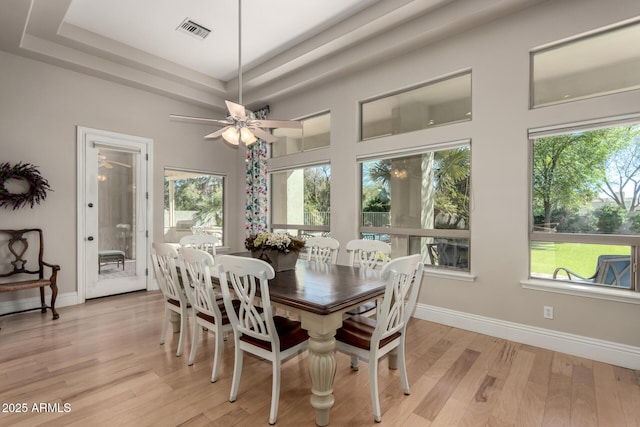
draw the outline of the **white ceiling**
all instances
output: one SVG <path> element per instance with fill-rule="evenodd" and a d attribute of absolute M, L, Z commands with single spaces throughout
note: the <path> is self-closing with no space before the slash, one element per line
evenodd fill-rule
<path fill-rule="evenodd" d="M 64 22 L 141 50 L 224 81 L 230 80 L 238 74 L 238 23 L 239 19 L 238 0 L 183 0 L 179 1 L 135 0 L 73 0 L 64 18 Z M 297 43 L 318 33 L 380 0 L 329 0 L 305 1 L 303 5 L 299 0 L 242 0 L 242 65 L 247 68 L 272 57 Z M 212 31 L 204 40 L 177 31 L 178 26 L 186 17 Z"/>
<path fill-rule="evenodd" d="M 224 112 L 224 99 L 238 99 L 238 0 L 3 0 L 0 4 L 0 49 Z M 242 0 L 242 77 L 244 103 L 253 108 L 308 87 L 394 57 L 460 31 L 485 23 L 545 0 Z M 186 17 L 213 31 L 206 39 L 200 40 L 175 30 Z"/>

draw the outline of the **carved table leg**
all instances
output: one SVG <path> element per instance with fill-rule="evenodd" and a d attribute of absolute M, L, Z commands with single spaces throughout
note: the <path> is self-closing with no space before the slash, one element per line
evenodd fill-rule
<path fill-rule="evenodd" d="M 319 426 L 327 426 L 329 423 L 329 416 L 330 408 L 334 405 L 333 386 L 336 371 L 335 342 L 335 332 L 324 334 L 309 331 L 309 368 L 312 384 L 312 395 L 310 399 L 310 403 L 316 410 L 316 424 Z"/>

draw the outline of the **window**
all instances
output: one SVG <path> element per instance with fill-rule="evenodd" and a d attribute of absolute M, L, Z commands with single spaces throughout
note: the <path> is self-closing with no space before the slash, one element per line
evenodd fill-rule
<path fill-rule="evenodd" d="M 391 244 L 393 257 L 413 254 L 421 254 L 426 265 L 438 268 L 462 271 L 469 271 L 470 263 L 469 201 L 470 191 L 470 144 L 465 142 L 438 146 L 430 151 L 419 151 L 415 153 L 361 160 L 361 214 L 360 231 L 363 238 L 380 239 Z"/>
<path fill-rule="evenodd" d="M 302 129 L 276 128 L 272 134 L 280 139 L 271 145 L 272 157 L 278 157 L 286 155 L 330 146 L 330 113 L 324 113 L 319 115 L 307 118 L 301 120 L 302 125 Z"/>
<path fill-rule="evenodd" d="M 587 124 L 578 124 L 560 129 L 544 129 L 529 131 L 532 142 L 532 201 L 530 245 L 530 277 L 567 281 L 594 286 L 637 291 L 635 267 L 640 230 L 640 116 L 636 116 Z"/>
<path fill-rule="evenodd" d="M 361 139 L 365 140 L 385 136 L 405 133 L 445 124 L 471 120 L 471 72 L 429 83 L 425 85 L 398 93 L 367 101 L 361 103 Z"/>
<path fill-rule="evenodd" d="M 328 235 L 330 228 L 330 190 L 331 168 L 329 164 L 308 167 L 276 172 L 271 173 L 271 218 L 273 231 L 287 232 L 294 235 L 306 236 L 317 235 Z"/>
<path fill-rule="evenodd" d="M 636 89 L 640 87 L 640 23 L 635 23 L 627 26 L 617 28 L 535 51 L 531 53 L 532 72 L 531 79 L 531 104 L 533 108 Z"/>
<path fill-rule="evenodd" d="M 178 243 L 181 237 L 191 234 L 198 233 L 217 234 L 221 245 L 224 241 L 223 215 L 224 211 L 224 176 L 203 172 L 169 169 L 165 169 L 164 190 L 164 242 Z"/>

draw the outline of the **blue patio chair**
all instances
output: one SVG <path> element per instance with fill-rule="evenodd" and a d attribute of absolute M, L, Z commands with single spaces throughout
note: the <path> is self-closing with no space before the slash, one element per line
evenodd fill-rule
<path fill-rule="evenodd" d="M 631 269 L 630 256 L 618 255 L 599 255 L 595 273 L 589 277 L 584 277 L 564 267 L 557 267 L 553 274 L 553 278 L 556 279 L 559 272 L 564 272 L 570 281 L 576 280 L 580 282 L 631 289 Z"/>

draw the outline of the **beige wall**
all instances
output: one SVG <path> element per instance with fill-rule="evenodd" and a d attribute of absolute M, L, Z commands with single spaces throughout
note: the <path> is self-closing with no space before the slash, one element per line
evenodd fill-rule
<path fill-rule="evenodd" d="M 640 111 L 640 90 L 530 111 L 528 107 L 528 53 L 531 48 L 640 15 L 640 3 L 636 0 L 565 0 L 548 2 L 493 23 L 431 45 L 423 49 L 271 105 L 272 117 L 300 117 L 331 110 L 331 148 L 271 160 L 270 167 L 282 166 L 291 160 L 302 163 L 330 160 L 334 185 L 332 191 L 332 235 L 342 242 L 357 237 L 358 215 L 358 172 L 355 161 L 357 155 L 470 138 L 472 142 L 472 179 L 473 191 L 471 219 L 473 282 L 428 276 L 419 303 L 509 322 L 549 329 L 640 347 L 640 336 L 635 327 L 640 311 L 637 305 L 522 289 L 520 282 L 528 275 L 528 128 Z M 76 127 L 80 125 L 154 139 L 154 239 L 162 239 L 162 178 L 165 165 L 228 174 L 226 223 L 232 250 L 241 250 L 244 228 L 244 210 L 244 155 L 220 142 L 203 141 L 202 136 L 210 131 L 207 127 L 168 121 L 169 113 L 202 115 L 208 112 L 173 100 L 6 53 L 0 52 L 0 161 L 35 163 L 54 189 L 42 205 L 16 212 L 0 209 L 0 226 L 4 228 L 39 226 L 45 230 L 46 258 L 62 266 L 59 281 L 62 294 L 76 291 Z M 471 68 L 473 72 L 473 121 L 358 143 L 358 101 Z M 542 319 L 542 305 L 555 306 L 555 320 Z M 21 296 L 3 294 L 0 301 Z M 343 251 L 340 262 L 347 262 Z"/>
<path fill-rule="evenodd" d="M 40 205 L 15 211 L 0 208 L 0 228 L 40 227 L 44 229 L 45 245 L 45 259 L 62 267 L 57 279 L 60 291 L 59 298 L 77 291 L 76 264 L 77 217 L 76 212 L 76 127 L 81 126 L 149 138 L 153 140 L 153 155 L 154 227 L 152 239 L 162 240 L 163 167 L 186 168 L 228 174 L 228 185 L 226 194 L 228 210 L 234 210 L 244 198 L 244 171 L 237 175 L 237 167 L 244 168 L 243 154 L 218 141 L 204 141 L 203 136 L 216 128 L 170 121 L 169 114 L 209 115 L 213 113 L 167 98 L 0 51 L 0 162 L 27 162 L 37 165 L 53 190 Z M 230 244 L 238 249 L 241 241 L 234 231 L 243 229 L 243 216 L 228 214 L 225 218 L 229 227 Z M 38 290 L 29 290 L 18 293 L 0 294 L 0 301 L 37 296 Z"/>
<path fill-rule="evenodd" d="M 472 142 L 471 270 L 476 279 L 472 282 L 429 275 L 425 280 L 419 303 L 509 322 L 560 331 L 639 347 L 640 337 L 636 326 L 640 313 L 640 305 L 523 289 L 520 282 L 528 277 L 529 159 L 527 128 L 630 113 L 639 111 L 640 91 L 602 97 L 529 111 L 528 106 L 528 88 L 529 52 L 532 48 L 640 15 L 640 2 L 625 0 L 606 2 L 598 0 L 566 0 L 547 2 L 510 17 L 445 40 L 382 65 L 293 97 L 272 104 L 272 114 L 277 117 L 304 116 L 323 110 L 331 110 L 332 148 L 296 155 L 293 159 L 301 163 L 329 159 L 332 168 L 332 197 L 332 236 L 344 242 L 357 237 L 359 192 L 355 160 L 358 155 L 470 138 Z M 358 101 L 430 80 L 466 69 L 472 69 L 473 121 L 358 143 Z M 543 320 L 543 305 L 555 306 L 555 320 Z M 271 160 L 270 168 L 286 165 L 286 157 Z M 344 250 L 338 262 L 347 262 Z"/>

